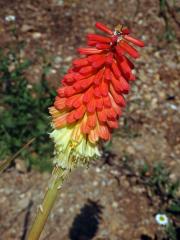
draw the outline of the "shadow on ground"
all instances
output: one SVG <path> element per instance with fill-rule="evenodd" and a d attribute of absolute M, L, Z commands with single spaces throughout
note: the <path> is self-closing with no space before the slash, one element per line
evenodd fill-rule
<path fill-rule="evenodd" d="M 96 234 L 98 230 L 99 222 L 100 221 L 103 207 L 97 202 L 90 200 L 88 200 L 86 204 L 81 208 L 80 213 L 76 216 L 70 229 L 69 236 L 70 239 L 73 240 L 91 240 Z"/>

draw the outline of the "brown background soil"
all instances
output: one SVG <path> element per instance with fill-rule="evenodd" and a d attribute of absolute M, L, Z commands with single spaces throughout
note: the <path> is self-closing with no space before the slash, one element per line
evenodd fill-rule
<path fill-rule="evenodd" d="M 120 127 L 114 135 L 111 154 L 92 164 L 89 169 L 79 169 L 73 172 L 63 187 L 56 205 L 51 214 L 41 239 L 62 240 L 70 239 L 75 240 L 129 240 L 158 239 L 162 239 L 159 226 L 155 223 L 154 216 L 158 211 L 160 203 L 158 197 L 154 196 L 149 199 L 146 187 L 137 181 L 137 177 L 132 175 L 124 166 L 125 157 L 131 158 L 130 165 L 135 173 L 145 162 L 151 165 L 156 162 L 162 161 L 173 173 L 169 176 L 174 180 L 180 178 L 179 110 L 179 55 L 180 49 L 177 38 L 168 44 L 163 36 L 165 25 L 164 19 L 159 14 L 159 0 L 132 0 L 128 1 L 114 0 L 81 1 L 39 0 L 35 1 L 25 0 L 7 1 L 0 0 L 0 29 L 1 33 L 0 44 L 6 48 L 9 44 L 25 41 L 26 47 L 22 52 L 22 58 L 28 57 L 32 59 L 33 65 L 26 74 L 30 82 L 37 82 L 42 72 L 42 64 L 44 60 L 37 54 L 37 50 L 44 49 L 45 58 L 53 64 L 48 77 L 50 84 L 57 85 L 64 72 L 70 65 L 73 58 L 77 56 L 76 48 L 85 44 L 85 33 L 95 31 L 94 25 L 96 21 L 100 21 L 112 27 L 120 22 L 129 26 L 135 35 L 145 41 L 146 47 L 140 51 L 142 56 L 136 63 L 137 80 L 134 84 L 128 98 L 128 105 L 120 121 Z M 41 200 L 50 175 L 46 173 L 41 174 L 36 171 L 26 172 L 19 172 L 17 168 L 11 168 L 2 175 L 0 179 L 0 240 L 23 240 L 27 230 L 35 214 L 36 208 Z M 8 15 L 16 15 L 16 23 L 8 23 L 3 19 Z M 169 14 L 169 21 L 174 30 L 178 35 L 178 26 Z M 16 37 L 12 35 L 12 27 L 16 26 Z"/>

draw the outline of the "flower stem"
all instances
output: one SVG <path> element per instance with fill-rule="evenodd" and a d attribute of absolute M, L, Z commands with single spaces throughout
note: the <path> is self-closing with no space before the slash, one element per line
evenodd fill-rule
<path fill-rule="evenodd" d="M 61 187 L 66 176 L 68 175 L 69 171 L 56 166 L 53 171 L 52 174 L 52 176 L 49 183 L 48 189 L 44 197 L 42 205 L 39 206 L 37 215 L 31 228 L 29 233 L 28 240 L 38 240 L 47 220 L 47 219 L 54 204 L 58 194 L 58 191 Z"/>

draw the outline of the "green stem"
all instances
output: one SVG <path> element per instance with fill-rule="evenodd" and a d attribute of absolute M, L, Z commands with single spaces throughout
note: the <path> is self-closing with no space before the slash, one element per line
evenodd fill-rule
<path fill-rule="evenodd" d="M 35 139 L 36 138 L 33 138 L 29 141 L 18 151 L 10 158 L 3 161 L 0 165 L 0 173 L 2 173 L 9 165 L 20 153 L 32 143 Z"/>
<path fill-rule="evenodd" d="M 40 206 L 34 222 L 31 229 L 30 230 L 28 238 L 28 240 L 38 240 L 42 231 L 44 227 L 51 210 L 57 197 L 58 193 L 58 191 L 61 187 L 66 176 L 68 175 L 69 171 L 67 170 L 65 170 L 59 167 L 55 167 L 52 173 L 52 176 L 49 184 L 48 189 L 44 197 L 43 203 Z"/>

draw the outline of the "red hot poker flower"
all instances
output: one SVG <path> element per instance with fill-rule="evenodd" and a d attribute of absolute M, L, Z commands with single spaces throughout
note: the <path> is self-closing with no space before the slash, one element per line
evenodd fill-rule
<path fill-rule="evenodd" d="M 74 60 L 73 65 L 63 79 L 62 86 L 57 90 L 58 94 L 55 100 L 54 106 L 49 109 L 52 116 L 54 130 L 51 134 L 55 144 L 55 152 L 54 161 L 55 165 L 47 191 L 42 204 L 39 210 L 33 225 L 30 231 L 28 239 L 39 239 L 42 230 L 52 207 L 57 196 L 58 190 L 62 185 L 65 178 L 72 168 L 82 165 L 88 164 L 90 160 L 97 158 L 100 154 L 98 148 L 98 142 L 100 139 L 109 140 L 111 136 L 111 131 L 118 127 L 118 119 L 121 114 L 122 109 L 125 105 L 125 101 L 123 95 L 128 93 L 130 88 L 130 82 L 136 80 L 132 72 L 134 65 L 128 58 L 129 55 L 133 58 L 139 58 L 139 53 L 131 44 L 141 47 L 145 46 L 143 42 L 130 36 L 130 30 L 121 26 L 117 26 L 114 32 L 104 25 L 100 23 L 96 23 L 96 27 L 107 35 L 92 34 L 88 34 L 87 39 L 87 43 L 89 47 L 79 49 L 80 54 L 86 55 L 84 57 Z"/>
<path fill-rule="evenodd" d="M 130 82 L 135 80 L 135 76 L 132 72 L 134 65 L 128 57 L 139 58 L 139 53 L 132 45 L 140 47 L 144 47 L 144 43 L 130 35 L 130 31 L 122 26 L 118 25 L 113 31 L 101 23 L 97 22 L 96 27 L 107 35 L 101 35 L 92 33 L 87 35 L 87 43 L 88 47 L 78 49 L 79 53 L 86 56 L 73 61 L 73 65 L 64 77 L 62 81 L 62 86 L 58 90 L 58 95 L 55 100 L 54 106 L 49 109 L 52 116 L 55 130 L 52 135 L 56 144 L 56 158 L 55 162 L 59 163 L 59 158 L 64 157 L 65 153 L 65 149 L 64 145 L 71 146 L 71 150 L 66 154 L 68 159 L 72 155 L 71 163 L 60 163 L 61 166 L 71 168 L 72 162 L 78 160 L 72 153 L 73 151 L 79 154 L 84 159 L 86 155 L 94 157 L 93 153 L 88 155 L 87 150 L 87 145 L 91 147 L 91 153 L 96 146 L 99 139 L 109 140 L 113 129 L 118 127 L 118 119 L 122 113 L 122 109 L 125 105 L 125 101 L 123 95 L 128 93 L 130 89 Z M 86 139 L 86 149 L 77 150 L 82 144 L 82 139 Z M 66 139 L 65 144 L 62 140 L 62 135 L 56 130 L 60 131 Z M 98 155 L 98 151 L 96 148 L 95 155 Z M 58 141 L 62 141 L 61 145 Z M 69 142 L 71 138 L 71 145 Z"/>

